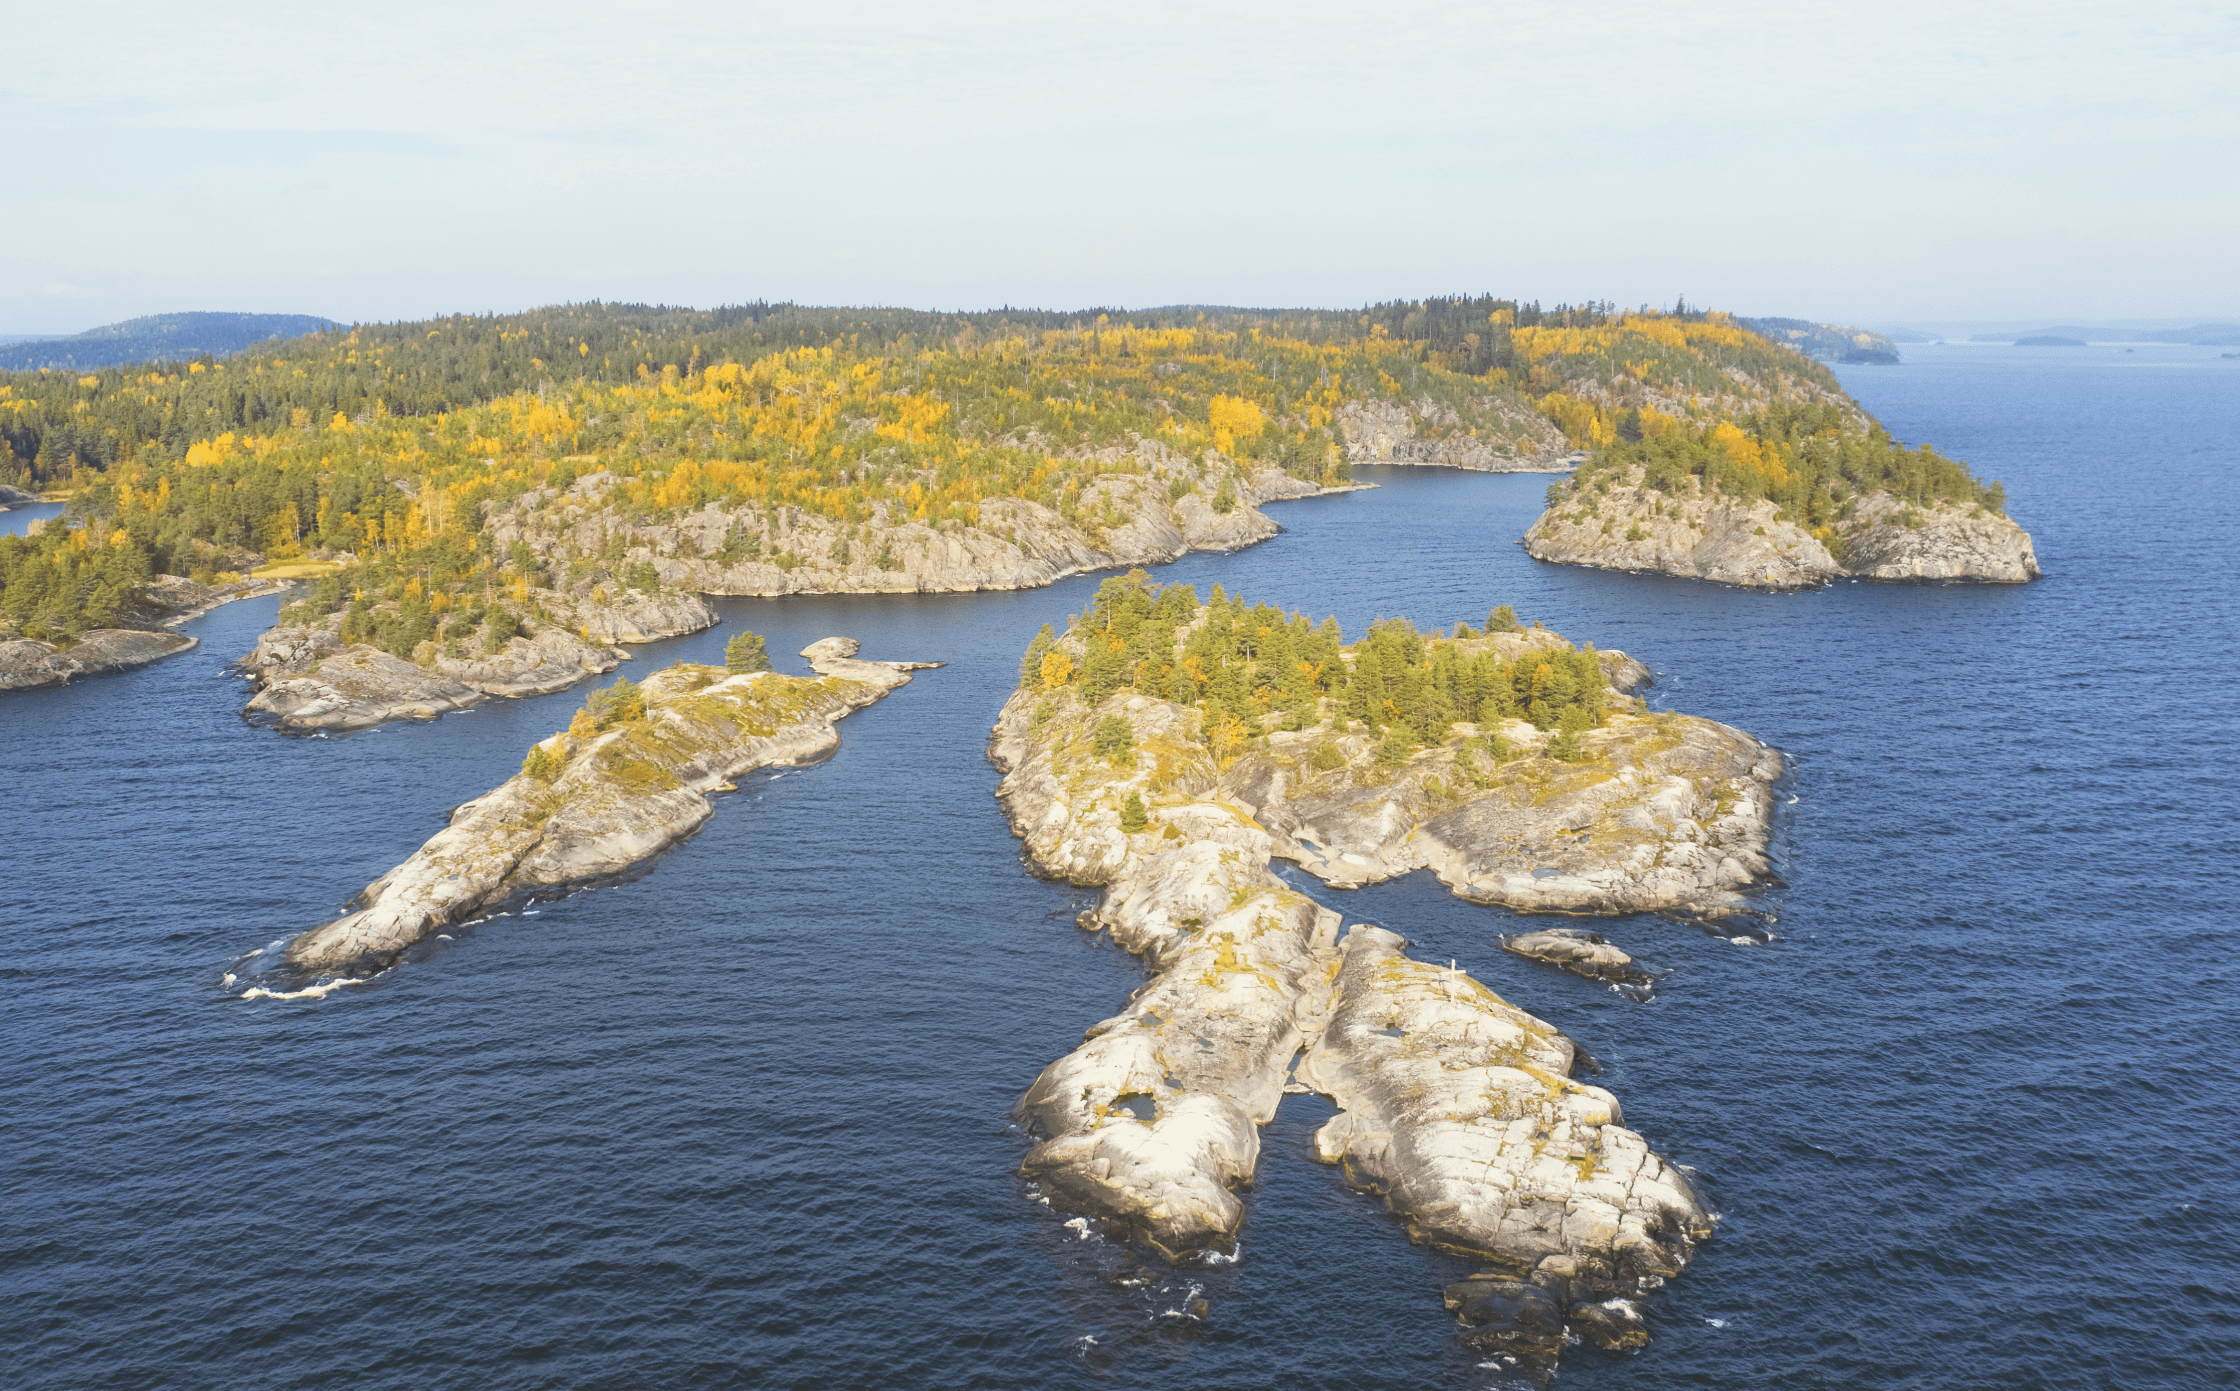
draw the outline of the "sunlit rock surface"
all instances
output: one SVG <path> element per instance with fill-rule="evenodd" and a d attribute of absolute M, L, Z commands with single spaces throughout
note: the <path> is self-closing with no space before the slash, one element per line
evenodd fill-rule
<path fill-rule="evenodd" d="M 298 935 L 285 947 L 288 966 L 305 973 L 377 969 L 436 931 L 501 903 L 621 875 L 696 830 L 713 812 L 711 797 L 754 768 L 803 765 L 830 755 L 840 741 L 833 722 L 908 683 L 907 669 L 927 664 L 860 661 L 853 639 L 828 638 L 803 650 L 819 676 L 811 680 L 767 672 L 729 675 L 719 668 L 680 665 L 659 671 L 642 683 L 645 714 L 588 736 L 560 733 L 535 746 L 546 774 L 528 769 L 490 792 L 453 810 L 447 828 L 356 897 L 347 915 Z"/>

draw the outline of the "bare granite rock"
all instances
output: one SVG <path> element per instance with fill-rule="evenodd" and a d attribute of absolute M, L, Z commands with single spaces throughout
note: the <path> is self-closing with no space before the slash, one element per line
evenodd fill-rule
<path fill-rule="evenodd" d="M 657 672 L 641 684 L 645 713 L 583 738 L 559 733 L 537 745 L 523 773 L 451 812 L 448 827 L 358 895 L 347 915 L 300 934 L 286 947 L 286 964 L 303 974 L 384 968 L 417 941 L 499 903 L 620 875 L 695 831 L 714 812 L 709 798 L 754 768 L 803 765 L 827 757 L 839 744 L 833 722 L 908 683 L 907 668 L 929 664 L 856 661 L 854 640 L 830 637 L 804 650 L 818 678 L 798 678 L 767 672 L 729 676 L 719 668 L 681 665 Z M 280 994 L 257 986 L 246 994 Z"/>
<path fill-rule="evenodd" d="M 1425 464 L 1492 472 L 1561 472 L 1570 467 L 1572 450 L 1560 432 L 1545 416 L 1518 403 L 1506 406 L 1490 395 L 1480 405 L 1497 413 L 1503 431 L 1463 429 L 1460 414 L 1425 397 L 1410 405 L 1389 401 L 1351 401 L 1340 407 L 1334 419 L 1352 463 Z"/>
<path fill-rule="evenodd" d="M 1326 488 L 1266 467 L 1251 472 L 1213 451 L 1202 468 L 1155 440 L 1137 439 L 1129 450 L 1110 447 L 1086 455 L 1111 467 L 1079 495 L 1071 520 L 1037 501 L 996 497 L 978 503 L 976 524 L 919 522 L 881 501 L 866 521 L 852 524 L 793 508 L 728 507 L 718 500 L 670 521 L 631 520 L 608 504 L 615 477 L 604 472 L 577 479 L 565 493 L 535 489 L 490 516 L 491 532 L 501 547 L 525 542 L 552 566 L 592 558 L 619 540 L 627 563 L 651 564 L 666 587 L 722 595 L 955 592 L 1043 587 L 1074 574 L 1141 564 L 1163 564 L 1195 550 L 1233 551 L 1274 536 L 1281 529 L 1258 508 L 1268 502 L 1349 490 L 1354 485 Z"/>
<path fill-rule="evenodd" d="M 86 633 L 78 643 L 67 648 L 31 639 L 0 640 L 0 691 L 28 689 L 127 670 L 197 647 L 198 639 L 170 632 L 123 629 L 101 629 Z"/>
<path fill-rule="evenodd" d="M 200 640 L 165 631 L 227 603 L 291 589 L 290 581 L 248 577 L 208 586 L 177 575 L 157 575 L 126 606 L 126 621 L 147 626 L 91 630 L 71 645 L 22 637 L 0 620 L 0 691 L 64 684 L 88 676 L 111 674 L 151 663 L 196 648 Z"/>
<path fill-rule="evenodd" d="M 1797 525 L 1779 520 L 1775 503 L 1693 495 L 1669 499 L 1651 489 L 1622 485 L 1597 496 L 1592 512 L 1579 503 L 1548 509 L 1525 534 L 1525 550 L 1536 559 L 1558 563 L 1666 574 L 1755 588 L 1794 589 L 1815 587 L 1843 572 L 1824 544 Z"/>
<path fill-rule="evenodd" d="M 1862 501 L 1856 523 L 1844 529 L 1846 573 L 1862 578 L 1892 582 L 1964 581 L 2019 584 L 2042 577 L 2030 535 L 2007 516 L 1948 504 L 1907 516 L 1905 506 L 1884 493 Z"/>
<path fill-rule="evenodd" d="M 1892 582 L 2022 583 L 2041 577 L 2029 534 L 2009 518 L 1982 508 L 1949 503 L 1915 509 L 1882 492 L 1859 499 L 1856 517 L 1824 538 L 1780 517 L 1777 505 L 1764 499 L 1751 502 L 1697 490 L 1668 495 L 1640 484 L 1637 469 L 1631 480 L 1550 507 L 1525 534 L 1524 547 L 1533 558 L 1556 563 L 1674 575 L 1765 589 L 1811 589 L 1841 576 Z"/>
<path fill-rule="evenodd" d="M 1288 887 L 1269 866 L 1288 856 L 1333 884 L 1366 882 L 1428 863 L 1468 898 L 1569 911 L 1730 910 L 1759 873 L 1779 756 L 1737 730 L 1680 716 L 1617 715 L 1592 734 L 1593 764 L 1554 764 L 1530 725 L 1507 730 L 1512 759 L 1465 774 L 1459 756 L 1476 729 L 1395 769 L 1376 766 L 1373 741 L 1322 729 L 1280 732 L 1222 767 L 1202 739 L 1202 711 L 1140 694 L 1117 694 L 1091 709 L 1063 686 L 1015 693 L 995 726 L 989 755 L 1006 772 L 997 796 L 1039 871 L 1105 891 L 1081 923 L 1147 960 L 1153 978 L 1033 1083 L 1020 1108 L 1035 1141 L 1022 1169 L 1052 1203 L 1166 1255 L 1232 1248 L 1259 1155 L 1258 1133 L 1287 1089 L 1324 1091 L 1342 1110 L 1317 1136 L 1317 1153 L 1405 1217 L 1415 1238 L 1476 1256 L 1496 1269 L 1447 1292 L 1474 1345 L 1545 1374 L 1571 1331 L 1607 1347 L 1632 1346 L 1644 1328 L 1634 1301 L 1682 1268 L 1713 1223 L 1682 1177 L 1625 1126 L 1613 1096 L 1570 1079 L 1575 1051 L 1567 1038 L 1458 971 L 1409 959 L 1397 934 L 1344 919 Z M 1096 757 L 1091 732 L 1114 717 L 1128 724 L 1134 755 Z M 1562 641 L 1530 629 L 1466 641 L 1517 647 Z M 1646 675 L 1621 654 L 1606 654 L 1630 682 Z M 1144 808 L 1144 830 L 1126 830 L 1131 796 Z"/>

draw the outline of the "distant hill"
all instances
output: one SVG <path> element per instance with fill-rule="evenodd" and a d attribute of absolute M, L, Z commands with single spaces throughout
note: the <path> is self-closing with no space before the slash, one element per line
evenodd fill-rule
<path fill-rule="evenodd" d="M 2045 334 L 2019 338 L 2014 341 L 2014 346 L 2051 347 L 2088 346 L 2084 340 L 2072 337 Z"/>
<path fill-rule="evenodd" d="M 222 358 L 269 339 L 293 337 L 340 325 L 331 320 L 311 315 L 186 312 L 142 317 L 99 327 L 71 337 L 14 342 L 0 345 L 0 370 L 93 369 L 140 361 L 191 359 L 206 353 Z"/>
<path fill-rule="evenodd" d="M 2207 323 L 2181 329 L 2137 329 L 2060 325 L 2039 329 L 1974 335 L 1967 341 L 1983 343 L 2018 343 L 2027 338 L 2066 338 L 2087 342 L 2147 342 L 2207 346 L 2240 346 L 2240 324 Z"/>
<path fill-rule="evenodd" d="M 1768 317 L 1739 319 L 1746 328 L 1776 342 L 1785 343 L 1816 359 L 1845 363 L 1896 364 L 1901 360 L 1894 341 L 1883 335 L 1851 327 L 1790 318 Z"/>

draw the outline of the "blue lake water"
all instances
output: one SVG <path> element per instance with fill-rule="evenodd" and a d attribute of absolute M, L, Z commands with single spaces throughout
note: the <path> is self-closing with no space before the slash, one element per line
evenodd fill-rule
<path fill-rule="evenodd" d="M 739 623 L 784 654 L 837 631 L 877 656 L 950 662 L 842 725 L 843 752 L 822 766 L 754 780 L 643 879 L 481 925 L 438 956 L 321 1000 L 239 1002 L 218 989 L 239 954 L 327 918 L 567 719 L 580 691 L 344 738 L 290 738 L 244 725 L 228 661 L 247 650 L 279 601 L 237 603 L 187 625 L 203 647 L 138 673 L 0 699 L 0 972 L 0 1381 L 35 1387 L 1473 1387 L 1490 1385 L 1438 1299 L 1463 1262 L 1407 1244 L 1396 1222 L 1308 1156 L 1327 1102 L 1291 1097 L 1271 1127 L 1235 1266 L 1141 1271 L 1026 1195 L 1009 1108 L 1041 1067 L 1122 1003 L 1141 967 L 1071 924 L 1086 895 L 1031 878 L 994 803 L 984 740 L 1034 628 L 1085 607 L 1093 578 L 1017 595 L 722 600 L 726 627 L 639 651 L 639 667 L 714 657 Z M 1536 565 L 1517 546 L 1547 479 L 1379 469 L 1380 490 L 1275 507 L 1287 534 L 1240 555 L 1190 557 L 1159 575 L 1365 624 L 1378 614 L 1479 622 L 1494 604 L 1650 663 L 1661 703 L 1747 727 L 1796 759 L 1780 833 L 1779 940 L 1744 947 L 1651 917 L 1603 929 L 1670 975 L 1650 1005 L 1498 953 L 1506 916 L 1457 902 L 1424 877 L 1324 899 L 1462 965 L 1580 1041 L 1654 1147 L 1698 1171 L 1720 1233 L 1654 1305 L 1647 1352 L 1567 1356 L 1563 1387 L 2183 1387 L 2233 1385 L 2240 1352 L 2235 862 L 2240 366 L 2198 349 L 2031 350 L 1915 347 L 1905 367 L 1844 369 L 1845 383 L 1903 439 L 1928 440 L 2006 482 L 2048 578 L 2020 589 L 1865 586 L 1783 595 Z M 1195 1288 L 1211 1305 L 1203 1324 L 1166 1318 Z"/>
<path fill-rule="evenodd" d="M 60 515 L 65 505 L 60 503 L 27 503 L 0 511 L 0 535 L 24 535 L 32 523 Z"/>

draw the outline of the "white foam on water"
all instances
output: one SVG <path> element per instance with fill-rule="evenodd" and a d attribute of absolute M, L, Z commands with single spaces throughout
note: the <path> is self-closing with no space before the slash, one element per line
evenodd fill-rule
<path fill-rule="evenodd" d="M 235 974 L 230 972 L 225 974 L 221 982 L 221 987 L 229 987 L 233 985 L 238 978 Z"/>
<path fill-rule="evenodd" d="M 1095 1233 L 1091 1231 L 1087 1219 L 1080 1217 L 1074 1217 L 1063 1224 L 1066 1228 L 1075 1232 L 1078 1239 L 1086 1241 L 1094 1238 Z"/>
<path fill-rule="evenodd" d="M 1207 1251 L 1203 1257 L 1205 1265 L 1212 1266 L 1235 1264 L 1241 1259 L 1242 1250 L 1240 1242 L 1232 1253 L 1225 1254 L 1215 1251 Z"/>
<path fill-rule="evenodd" d="M 1758 939 L 1746 936 L 1736 936 L 1728 939 L 1731 944 L 1747 946 L 1760 944 Z"/>
<path fill-rule="evenodd" d="M 436 935 L 437 940 L 451 941 L 455 939 L 449 934 L 439 934 Z"/>
<path fill-rule="evenodd" d="M 322 999 L 334 990 L 347 986 L 370 983 L 379 976 L 363 978 L 342 977 L 329 982 L 295 991 L 276 991 L 260 987 L 254 987 L 242 993 L 239 998 L 245 1001 L 255 999 L 292 1000 L 309 998 Z"/>
<path fill-rule="evenodd" d="M 1714 1328 L 1723 1329 L 1727 1326 L 1727 1321 L 1723 1319 L 1713 1318 L 1706 1318 L 1705 1321 L 1708 1325 Z"/>

